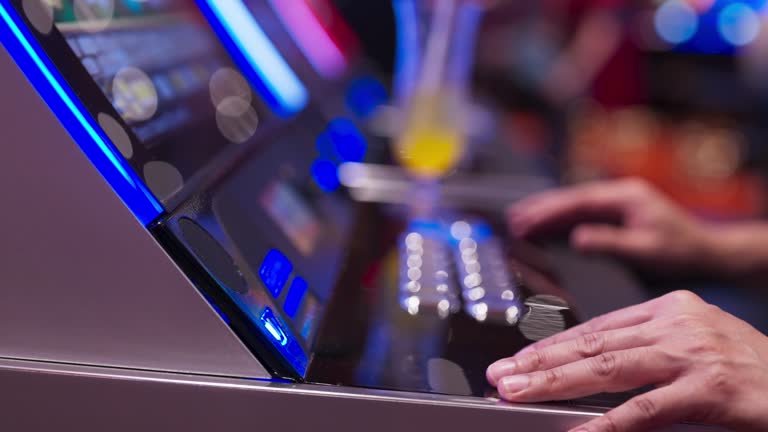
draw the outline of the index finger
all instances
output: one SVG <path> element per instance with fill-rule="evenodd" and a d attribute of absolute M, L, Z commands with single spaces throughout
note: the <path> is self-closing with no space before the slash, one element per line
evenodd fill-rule
<path fill-rule="evenodd" d="M 632 182 L 625 180 L 620 181 L 600 182 L 564 188 L 546 192 L 526 198 L 511 206 L 509 210 L 509 217 L 513 230 L 520 235 L 525 235 L 551 224 L 576 218 L 583 215 L 621 216 L 631 201 Z"/>

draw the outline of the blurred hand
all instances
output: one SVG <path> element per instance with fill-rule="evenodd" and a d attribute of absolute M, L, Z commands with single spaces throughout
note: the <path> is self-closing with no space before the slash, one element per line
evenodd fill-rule
<path fill-rule="evenodd" d="M 510 208 L 509 217 L 512 230 L 520 236 L 529 236 L 545 229 L 566 224 L 577 224 L 571 235 L 572 246 L 583 251 L 615 254 L 657 267 L 661 265 L 674 269 L 697 266 L 702 264 L 711 248 L 709 234 L 704 226 L 644 181 L 629 179 L 593 183 L 564 188 L 547 192 L 522 200 Z M 585 222 L 589 220 L 598 221 L 607 219 L 616 220 L 619 226 L 605 223 Z"/>
<path fill-rule="evenodd" d="M 526 348 L 514 357 L 502 360 L 488 367 L 487 377 L 504 399 L 515 402 L 531 402 L 570 399 L 603 392 L 620 392 L 655 384 L 656 389 L 632 399 L 627 403 L 573 430 L 589 432 L 645 431 L 683 421 L 693 421 L 747 431 L 768 429 L 768 338 L 744 322 L 703 301 L 690 292 L 676 292 L 646 303 L 608 314 Z"/>

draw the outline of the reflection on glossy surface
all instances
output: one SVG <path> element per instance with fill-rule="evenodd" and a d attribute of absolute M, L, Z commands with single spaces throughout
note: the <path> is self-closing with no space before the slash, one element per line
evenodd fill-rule
<path fill-rule="evenodd" d="M 178 169 L 169 163 L 162 161 L 152 161 L 144 165 L 143 172 L 144 179 L 149 187 L 161 199 L 165 199 L 180 191 L 184 185 L 184 180 L 182 175 Z"/>
<path fill-rule="evenodd" d="M 134 151 L 132 143 L 130 138 L 125 130 L 118 122 L 118 121 L 109 115 L 101 112 L 97 117 L 97 121 L 112 143 L 126 159 L 132 159 Z"/>
<path fill-rule="evenodd" d="M 259 124 L 259 117 L 255 110 L 242 99 L 234 97 L 228 97 L 221 102 L 217 108 L 216 117 L 216 122 L 219 129 L 223 136 L 231 142 L 238 144 L 244 143 L 250 139 L 255 133 Z"/>
<path fill-rule="evenodd" d="M 484 396 L 491 390 L 486 382 L 484 369 L 499 358 L 511 356 L 531 342 L 518 327 L 529 309 L 522 301 L 543 293 L 561 293 L 551 276 L 520 262 L 518 252 L 509 251 L 510 241 L 502 236 L 495 237 L 493 229 L 481 219 L 461 219 L 463 223 L 455 224 L 455 219 L 405 222 L 384 213 L 366 216 L 367 230 L 362 233 L 370 258 L 350 271 L 352 280 L 365 280 L 361 289 L 353 283 L 341 285 L 330 301 L 324 326 L 319 333 L 318 347 L 308 375 L 310 379 L 320 382 L 341 382 L 371 387 Z M 474 255 L 470 261 L 483 266 L 470 278 L 472 283 L 483 282 L 472 288 L 463 287 L 464 278 L 471 275 L 463 271 L 462 249 Z M 569 325 L 576 322 L 568 309 L 557 314 Z M 408 273 L 417 268 L 421 273 L 419 280 L 411 280 Z M 498 271 L 506 277 L 505 284 L 496 284 Z M 530 276 L 530 287 L 522 282 Z"/>
<path fill-rule="evenodd" d="M 129 122 L 141 122 L 149 119 L 156 113 L 158 106 L 158 95 L 153 82 L 142 70 L 134 67 L 124 67 L 118 71 L 113 80 L 112 85 L 112 92 L 113 104 L 123 118 Z"/>
<path fill-rule="evenodd" d="M 22 5 L 23 10 L 28 20 L 37 31 L 43 34 L 49 34 L 53 27 L 53 7 L 48 2 L 39 0 L 23 0 Z"/>

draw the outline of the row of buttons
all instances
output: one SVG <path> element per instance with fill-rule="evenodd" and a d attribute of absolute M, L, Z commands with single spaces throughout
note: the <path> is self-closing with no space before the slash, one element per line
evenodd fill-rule
<path fill-rule="evenodd" d="M 478 321 L 483 322 L 487 320 L 513 325 L 517 324 L 524 309 L 520 298 L 518 285 L 508 269 L 500 240 L 494 236 L 489 226 L 483 223 L 472 224 L 460 220 L 449 227 L 436 223 L 432 224 L 418 223 L 412 225 L 410 232 L 401 238 L 400 255 L 400 304 L 409 314 L 430 313 L 445 318 L 461 309 L 463 299 L 464 311 Z"/>
<path fill-rule="evenodd" d="M 451 263 L 451 255 L 447 244 L 426 231 L 412 231 L 402 239 L 400 253 L 402 263 L 400 276 L 401 284 L 401 304 L 406 311 L 413 315 L 420 313 L 435 313 L 443 318 L 458 311 L 461 305 L 458 296 L 459 289 L 455 282 L 456 278 Z"/>
<path fill-rule="evenodd" d="M 278 250 L 273 249 L 268 253 L 263 261 L 259 271 L 259 276 L 264 285 L 275 299 L 279 298 L 291 274 L 293 273 L 294 267 L 288 258 Z M 308 290 L 308 285 L 305 279 L 297 276 L 293 280 L 290 288 L 284 303 L 283 308 L 287 316 L 294 318 L 299 309 L 301 302 Z"/>
<path fill-rule="evenodd" d="M 500 239 L 493 236 L 489 227 L 479 224 L 474 227 L 463 221 L 454 224 L 452 231 L 453 242 L 456 246 L 454 257 L 459 276 L 463 286 L 464 309 L 471 316 L 481 322 L 488 320 L 514 325 L 518 323 L 522 310 L 517 282 L 512 277 L 508 268 Z"/>

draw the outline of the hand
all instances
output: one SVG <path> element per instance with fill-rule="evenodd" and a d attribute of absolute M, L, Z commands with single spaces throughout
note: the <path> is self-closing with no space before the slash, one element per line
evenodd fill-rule
<path fill-rule="evenodd" d="M 706 227 L 645 182 L 633 179 L 593 183 L 565 188 L 542 193 L 520 201 L 510 208 L 509 219 L 513 231 L 520 236 L 528 236 L 548 227 L 592 219 L 596 220 L 617 219 L 619 226 L 602 223 L 581 223 L 572 231 L 571 242 L 575 248 L 584 251 L 616 254 L 656 268 L 662 265 L 671 270 L 707 265 L 714 244 Z"/>
<path fill-rule="evenodd" d="M 622 392 L 654 384 L 657 388 L 632 400 L 574 430 L 588 432 L 644 431 L 684 421 L 700 422 L 740 430 L 768 430 L 768 338 L 744 322 L 703 301 L 692 293 L 682 291 L 600 317 L 532 345 L 511 358 L 501 360 L 488 368 L 487 377 L 504 399 L 515 402 L 532 402 L 578 398 L 602 392 Z"/>

